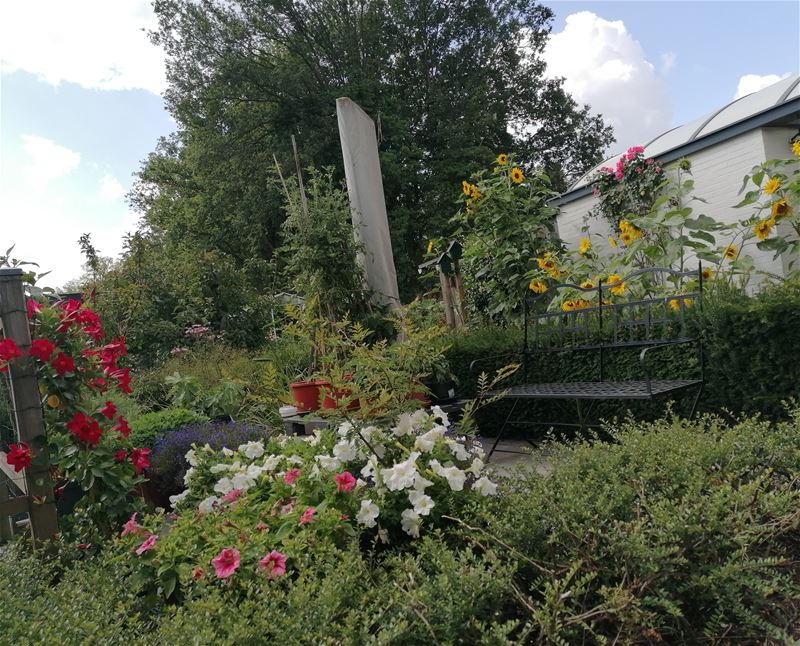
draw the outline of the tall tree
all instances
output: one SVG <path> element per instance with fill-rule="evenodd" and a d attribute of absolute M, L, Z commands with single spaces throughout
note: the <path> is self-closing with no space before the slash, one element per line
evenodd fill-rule
<path fill-rule="evenodd" d="M 180 127 L 144 163 L 132 198 L 152 227 L 182 245 L 221 252 L 241 263 L 253 258 L 271 258 L 279 243 L 280 195 L 269 179 L 274 168 L 273 153 L 285 167 L 292 167 L 289 134 L 297 135 L 304 164 L 341 166 L 334 102 L 338 96 L 349 95 L 377 120 L 389 221 L 402 296 L 409 298 L 417 289 L 415 269 L 428 237 L 446 235 L 461 179 L 490 161 L 500 151 L 514 150 L 519 158 L 548 169 L 557 187 L 596 163 L 604 147 L 612 140 L 610 129 L 564 92 L 561 81 L 545 79 L 541 54 L 549 34 L 552 11 L 529 0 L 158 0 L 153 4 L 160 23 L 152 38 L 165 48 L 168 58 L 167 106 Z"/>

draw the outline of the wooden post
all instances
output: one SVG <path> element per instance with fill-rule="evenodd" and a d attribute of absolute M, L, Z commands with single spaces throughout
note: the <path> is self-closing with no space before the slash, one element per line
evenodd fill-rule
<path fill-rule="evenodd" d="M 440 266 L 437 266 L 439 275 L 445 313 L 446 322 L 448 326 L 452 328 L 456 327 L 455 321 L 455 317 L 450 286 L 448 278 Z"/>
<path fill-rule="evenodd" d="M 12 520 L 10 515 L 4 515 L 0 514 L 0 544 L 10 541 L 13 537 L 13 529 Z M 9 499 L 7 486 L 2 475 L 0 473 L 0 505 Z"/>
<path fill-rule="evenodd" d="M 27 504 L 34 543 L 40 543 L 53 538 L 58 531 L 57 515 L 41 406 L 41 401 L 37 383 L 34 359 L 28 355 L 31 339 L 22 279 L 24 273 L 20 268 L 0 269 L 0 319 L 5 337 L 14 340 L 24 354 L 10 364 L 12 407 L 15 415 L 18 439 L 30 446 L 35 457 L 35 464 L 25 470 L 25 481 L 27 493 Z M 9 509 L 14 501 L 8 501 L 4 505 Z"/>

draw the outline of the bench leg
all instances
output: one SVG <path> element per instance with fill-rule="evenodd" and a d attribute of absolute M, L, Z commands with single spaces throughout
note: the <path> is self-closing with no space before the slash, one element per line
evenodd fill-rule
<path fill-rule="evenodd" d="M 589 424 L 586 423 L 595 405 L 595 401 L 591 399 L 586 410 L 584 411 L 581 405 L 581 399 L 575 399 L 578 419 L 579 433 L 583 432 Z"/>
<path fill-rule="evenodd" d="M 691 420 L 693 419 L 696 408 L 703 390 L 704 384 L 701 382 L 698 387 L 695 395 L 692 402 L 690 410 L 688 415 L 688 419 Z"/>
<path fill-rule="evenodd" d="M 503 433 L 511 418 L 520 399 L 514 399 L 514 402 L 504 422 L 500 428 L 490 451 L 487 457 L 487 463 L 491 458 L 491 457 L 495 451 L 497 446 L 499 442 L 502 437 Z"/>

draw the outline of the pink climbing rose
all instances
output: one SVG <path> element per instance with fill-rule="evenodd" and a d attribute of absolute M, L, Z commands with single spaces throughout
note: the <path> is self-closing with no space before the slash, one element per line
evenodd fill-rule
<path fill-rule="evenodd" d="M 274 579 L 285 574 L 286 570 L 286 555 L 274 550 L 273 550 L 260 560 L 258 566 L 270 579 Z"/>
<path fill-rule="evenodd" d="M 211 562 L 215 569 L 216 576 L 219 578 L 226 578 L 231 576 L 238 568 L 240 564 L 240 554 L 238 550 L 234 548 L 224 548 L 219 553 Z"/>

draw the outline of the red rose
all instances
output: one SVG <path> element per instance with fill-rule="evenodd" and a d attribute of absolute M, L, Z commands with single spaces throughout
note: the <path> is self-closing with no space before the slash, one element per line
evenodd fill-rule
<path fill-rule="evenodd" d="M 103 432 L 97 421 L 92 418 L 87 416 L 82 412 L 77 412 L 67 424 L 68 429 L 72 432 L 79 441 L 86 442 L 91 445 L 97 445 Z"/>
<path fill-rule="evenodd" d="M 111 401 L 106 401 L 104 407 L 99 410 L 100 414 L 110 420 L 113 418 L 117 411 L 116 405 Z"/>
<path fill-rule="evenodd" d="M 0 339 L 0 361 L 10 361 L 18 357 L 23 356 L 23 353 L 12 339 Z"/>
<path fill-rule="evenodd" d="M 131 429 L 127 421 L 120 415 L 117 419 L 117 424 L 114 426 L 114 430 L 116 430 L 126 438 L 127 438 L 131 430 Z"/>
<path fill-rule="evenodd" d="M 15 472 L 18 472 L 25 468 L 29 467 L 31 463 L 31 454 L 29 446 L 23 442 L 19 444 L 12 444 L 6 457 L 7 463 L 14 467 Z"/>
<path fill-rule="evenodd" d="M 63 376 L 66 372 L 75 372 L 75 363 L 73 358 L 61 351 L 53 360 L 51 364 L 59 376 Z"/>
<path fill-rule="evenodd" d="M 29 350 L 29 355 L 38 359 L 45 364 L 51 357 L 55 348 L 54 344 L 48 340 L 44 339 L 34 339 L 31 343 Z"/>
<path fill-rule="evenodd" d="M 36 314 L 41 313 L 42 306 L 35 299 L 29 298 L 26 304 L 27 315 L 29 319 L 35 318 Z"/>
<path fill-rule="evenodd" d="M 124 450 L 120 450 L 115 453 L 115 462 L 122 462 L 126 460 L 127 458 L 127 452 Z"/>
<path fill-rule="evenodd" d="M 137 448 L 131 451 L 129 457 L 136 470 L 137 475 L 141 474 L 146 469 L 150 466 L 148 456 L 151 451 L 148 447 L 143 449 Z"/>

